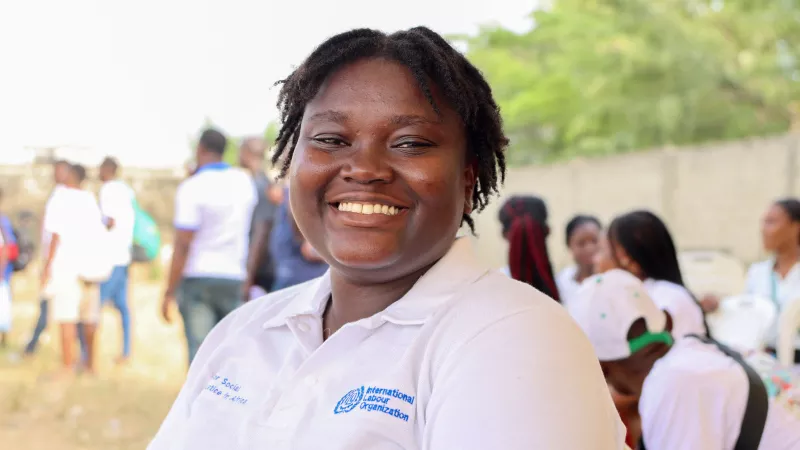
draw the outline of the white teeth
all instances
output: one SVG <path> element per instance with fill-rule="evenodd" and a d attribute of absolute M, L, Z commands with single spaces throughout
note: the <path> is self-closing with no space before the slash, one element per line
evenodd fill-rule
<path fill-rule="evenodd" d="M 366 204 L 351 202 L 341 202 L 338 206 L 338 210 L 348 212 L 350 212 L 368 215 L 373 214 L 396 215 L 400 212 L 399 208 L 393 206 L 378 204 Z"/>

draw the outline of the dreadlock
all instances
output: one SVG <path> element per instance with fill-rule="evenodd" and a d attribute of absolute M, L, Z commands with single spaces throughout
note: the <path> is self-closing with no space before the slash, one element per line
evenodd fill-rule
<path fill-rule="evenodd" d="M 549 229 L 547 225 L 547 210 L 544 201 L 537 197 L 527 196 L 515 196 L 506 201 L 500 211 L 499 216 L 503 231 L 509 242 L 509 267 L 512 278 L 526 283 L 546 294 L 557 301 L 561 300 L 556 284 L 546 244 L 546 238 L 549 233 Z"/>
<path fill-rule="evenodd" d="M 689 291 L 684 282 L 680 268 L 675 245 L 671 235 L 665 223 L 657 216 L 650 211 L 638 210 L 616 217 L 609 226 L 607 235 L 610 242 L 619 244 L 629 257 L 641 267 L 643 277 L 671 282 L 684 288 L 697 303 L 698 308 L 702 309 L 694 294 Z M 612 249 L 612 257 L 618 266 L 622 266 L 616 254 Z M 705 321 L 705 314 L 703 314 L 703 320 L 706 331 L 709 336 L 709 329 Z"/>
<path fill-rule="evenodd" d="M 438 34 L 425 27 L 416 27 L 388 35 L 379 31 L 368 29 L 355 29 L 335 36 L 322 43 L 289 77 L 275 84 L 282 85 L 277 104 L 280 111 L 282 125 L 275 142 L 275 149 L 272 159 L 273 165 L 282 162 L 280 178 L 287 173 L 298 141 L 301 124 L 306 106 L 316 95 L 320 87 L 329 76 L 341 67 L 358 60 L 370 58 L 385 58 L 398 62 L 410 70 L 427 100 L 437 114 L 442 114 L 431 93 L 431 85 L 435 84 L 460 117 L 466 130 L 467 151 L 476 166 L 476 184 L 472 194 L 472 205 L 475 212 L 483 210 L 504 180 L 506 169 L 504 151 L 509 141 L 503 132 L 499 109 L 492 96 L 490 87 L 477 68 Z M 474 221 L 466 212 L 461 219 L 474 231 Z"/>

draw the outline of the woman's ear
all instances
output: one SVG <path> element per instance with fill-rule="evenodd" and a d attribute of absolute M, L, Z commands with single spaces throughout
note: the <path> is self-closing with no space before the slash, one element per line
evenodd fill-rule
<path fill-rule="evenodd" d="M 464 204 L 464 214 L 471 214 L 474 208 L 473 201 L 473 194 L 477 180 L 476 176 L 477 172 L 477 167 L 476 162 L 471 160 L 466 163 L 464 170 L 464 193 L 465 197 Z"/>

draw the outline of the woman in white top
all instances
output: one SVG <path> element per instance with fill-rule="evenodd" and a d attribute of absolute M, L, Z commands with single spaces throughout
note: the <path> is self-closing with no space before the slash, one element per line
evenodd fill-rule
<path fill-rule="evenodd" d="M 602 227 L 597 217 L 586 215 L 576 215 L 566 225 L 566 244 L 573 258 L 575 264 L 564 269 L 557 275 L 556 280 L 562 303 L 567 307 L 571 299 L 575 297 L 582 281 L 594 273 L 594 258 L 598 248 Z"/>
<path fill-rule="evenodd" d="M 746 285 L 747 293 L 771 299 L 781 311 L 788 303 L 800 300 L 800 201 L 793 198 L 779 200 L 770 206 L 764 216 L 762 224 L 762 237 L 764 249 L 773 255 L 769 259 L 753 264 L 748 271 Z M 795 361 L 800 363 L 800 336 L 795 340 Z"/>
<path fill-rule="evenodd" d="M 481 73 L 439 35 L 424 27 L 390 34 L 363 28 L 335 36 L 325 42 L 285 80 L 279 97 L 283 120 L 274 155 L 292 184 L 289 199 L 299 229 L 331 268 L 323 277 L 267 295 L 230 314 L 207 336 L 193 362 L 186 383 L 149 449 L 325 449 L 329 450 L 394 449 L 466 450 L 505 449 L 622 449 L 623 430 L 589 342 L 563 308 L 534 289 L 489 269 L 473 255 L 469 237 L 455 239 L 461 224 L 472 225 L 471 213 L 482 208 L 499 186 L 506 143 L 498 108 Z"/>
<path fill-rule="evenodd" d="M 707 331 L 702 308 L 684 285 L 673 240 L 665 224 L 654 214 L 648 211 L 640 210 L 621 215 L 612 221 L 601 244 L 596 260 L 598 272 L 604 272 L 613 268 L 621 268 L 633 274 L 643 281 L 648 293 L 659 307 L 669 312 L 674 321 L 673 335 L 677 339 L 689 334 L 707 335 Z"/>

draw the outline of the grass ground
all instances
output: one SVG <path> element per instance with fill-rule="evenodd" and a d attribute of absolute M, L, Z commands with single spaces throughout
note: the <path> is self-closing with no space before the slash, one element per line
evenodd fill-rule
<path fill-rule="evenodd" d="M 168 326 L 159 319 L 159 307 L 162 285 L 150 277 L 145 267 L 133 270 L 130 301 L 134 321 L 133 358 L 126 366 L 116 366 L 113 361 L 121 351 L 121 336 L 118 312 L 108 305 L 104 311 L 98 337 L 98 375 L 94 377 L 78 377 L 70 381 L 57 381 L 47 375 L 56 370 L 59 356 L 57 349 L 58 342 L 54 325 L 49 328 L 35 357 L 24 359 L 20 357 L 21 350 L 33 328 L 39 309 L 35 277 L 24 274 L 13 281 L 14 302 L 13 307 L 14 320 L 9 347 L 0 351 L 0 448 L 35 450 L 144 450 L 168 410 L 184 378 L 186 363 L 185 342 L 180 324 Z"/>

